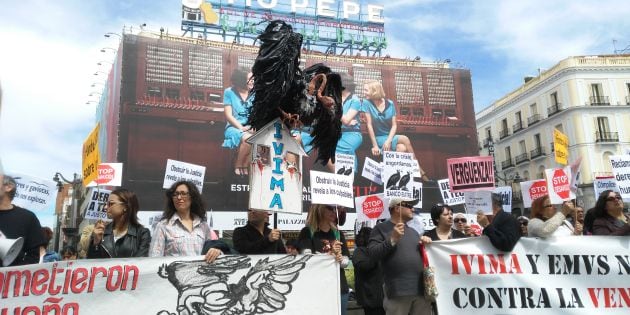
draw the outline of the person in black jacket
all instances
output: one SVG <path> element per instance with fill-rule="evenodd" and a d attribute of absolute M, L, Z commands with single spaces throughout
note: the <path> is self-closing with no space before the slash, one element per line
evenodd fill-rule
<path fill-rule="evenodd" d="M 520 231 L 520 225 L 517 219 L 510 214 L 503 211 L 502 198 L 499 194 L 492 193 L 492 204 L 493 218 L 491 223 L 486 215 L 485 215 L 480 210 L 477 214 L 477 221 L 484 229 L 482 234 L 487 236 L 494 247 L 499 250 L 507 252 L 512 251 L 521 236 Z"/>
<path fill-rule="evenodd" d="M 382 270 L 379 261 L 370 256 L 367 247 L 372 229 L 368 227 L 362 227 L 354 240 L 356 245 L 352 259 L 354 268 L 355 282 L 355 295 L 358 303 L 363 307 L 365 315 L 385 315 L 385 311 L 383 307 L 383 281 Z"/>
<path fill-rule="evenodd" d="M 286 254 L 286 250 L 282 241 L 280 230 L 276 229 L 271 229 L 268 227 L 269 223 L 269 213 L 265 211 L 254 210 L 250 209 L 248 212 L 248 221 L 246 225 L 235 229 L 233 235 L 233 243 L 236 250 L 241 254 Z"/>
<path fill-rule="evenodd" d="M 126 189 L 121 188 L 111 192 L 106 207 L 107 215 L 113 221 L 106 225 L 101 221 L 97 222 L 91 237 L 90 246 L 87 253 L 87 258 L 91 259 L 100 258 L 148 257 L 149 249 L 151 238 L 149 230 L 141 225 L 138 220 L 137 215 L 139 204 L 136 194 Z"/>

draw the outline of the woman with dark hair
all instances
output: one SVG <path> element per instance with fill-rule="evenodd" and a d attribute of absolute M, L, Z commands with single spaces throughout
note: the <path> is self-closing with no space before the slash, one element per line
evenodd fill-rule
<path fill-rule="evenodd" d="M 110 194 L 106 206 L 107 216 L 113 221 L 106 225 L 101 221 L 96 223 L 92 234 L 87 253 L 87 259 L 101 258 L 147 257 L 151 240 L 150 231 L 139 223 L 137 215 L 139 208 L 139 203 L 136 194 L 126 189 L 121 189 L 113 190 Z"/>
<path fill-rule="evenodd" d="M 61 256 L 63 261 L 76 260 L 77 260 L 78 257 L 78 253 L 76 247 L 72 245 L 67 245 L 62 248 L 61 252 Z"/>
<path fill-rule="evenodd" d="M 206 213 L 205 206 L 198 188 L 192 182 L 183 180 L 175 183 L 166 191 L 167 203 L 161 220 L 155 227 L 153 240 L 150 247 L 150 257 L 175 256 L 194 256 L 201 255 L 205 242 L 216 238 L 206 222 Z M 222 252 L 215 248 L 211 248 L 206 255 L 206 260 L 212 261 Z"/>
<path fill-rule="evenodd" d="M 606 190 L 600 194 L 594 208 L 594 213 L 595 219 L 593 223 L 593 235 L 601 235 L 624 236 L 630 235 L 630 215 L 623 212 L 623 208 L 624 204 L 620 194 L 611 190 Z"/>
<path fill-rule="evenodd" d="M 48 250 L 48 246 L 49 246 L 54 234 L 51 228 L 47 227 L 42 227 L 42 232 L 46 241 L 46 245 L 44 245 L 45 251 L 44 255 L 42 257 L 42 262 L 46 263 L 47 262 L 51 262 L 60 261 L 61 259 L 60 255 L 54 251 L 52 250 Z"/>
<path fill-rule="evenodd" d="M 434 241 L 463 238 L 467 237 L 464 233 L 452 228 L 453 224 L 453 209 L 448 205 L 442 203 L 434 205 L 431 209 L 431 218 L 436 228 L 425 232 L 421 239 L 424 244 L 429 244 Z"/>
<path fill-rule="evenodd" d="M 241 67 L 234 69 L 231 79 L 231 87 L 225 89 L 223 98 L 224 108 L 224 112 L 227 122 L 224 134 L 224 138 L 223 147 L 233 149 L 238 148 L 237 155 L 235 162 L 235 173 L 238 175 L 246 175 L 248 171 L 248 156 L 251 151 L 251 145 L 245 141 L 253 134 L 250 126 L 246 126 L 249 115 L 250 108 L 252 104 L 253 95 L 249 94 L 254 82 L 251 78 L 251 72 Z"/>
<path fill-rule="evenodd" d="M 564 236 L 577 235 L 582 235 L 582 224 L 576 223 L 575 229 L 572 224 L 565 219 L 576 213 L 576 209 L 570 201 L 565 201 L 562 206 L 559 212 L 551 203 L 549 196 L 545 195 L 534 200 L 531 206 L 531 215 L 527 228 L 529 237 L 540 237 L 542 238 Z"/>
<path fill-rule="evenodd" d="M 355 239 L 356 246 L 353 254 L 352 261 L 354 267 L 355 283 L 355 294 L 357 302 L 363 307 L 365 315 L 385 315 L 385 311 L 383 307 L 383 301 L 384 297 L 383 288 L 383 278 L 381 266 L 378 260 L 370 256 L 367 247 L 369 239 L 372 229 L 368 227 L 362 227 L 359 231 Z"/>

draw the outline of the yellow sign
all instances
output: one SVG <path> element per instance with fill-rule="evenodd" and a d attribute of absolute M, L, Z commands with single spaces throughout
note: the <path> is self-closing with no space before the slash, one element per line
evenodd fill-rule
<path fill-rule="evenodd" d="M 82 165 L 83 185 L 86 186 L 91 182 L 96 180 L 97 176 L 97 168 L 101 161 L 98 146 L 98 140 L 99 134 L 100 124 L 97 124 L 84 142 L 82 152 Z"/>
<path fill-rule="evenodd" d="M 557 129 L 554 129 L 554 145 L 555 159 L 557 163 L 564 165 L 568 165 L 568 146 L 569 144 L 568 137 Z"/>

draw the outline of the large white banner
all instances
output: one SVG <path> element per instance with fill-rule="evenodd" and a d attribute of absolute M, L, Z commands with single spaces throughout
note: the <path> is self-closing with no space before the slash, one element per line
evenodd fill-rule
<path fill-rule="evenodd" d="M 486 236 L 473 238 L 435 242 L 427 247 L 430 264 L 436 268 L 436 283 L 439 293 L 437 303 L 440 314 L 552 314 L 628 314 L 630 307 L 630 291 L 628 284 L 630 273 L 630 259 L 628 255 L 630 237 L 579 236 L 551 239 L 521 238 L 512 252 L 507 253 L 496 250 Z"/>
<path fill-rule="evenodd" d="M 219 314 L 261 314 L 266 313 L 291 315 L 296 314 L 340 314 L 339 266 L 331 255 L 266 255 L 249 256 L 221 256 L 212 264 L 205 263 L 201 257 L 172 257 L 67 261 L 11 268 L 0 268 L 0 277 L 3 281 L 0 287 L 0 314 L 143 314 L 166 315 Z"/>
<path fill-rule="evenodd" d="M 14 173 L 8 174 L 16 179 L 16 194 L 12 202 L 13 204 L 26 209 L 37 212 L 50 210 L 54 210 L 57 193 L 57 187 L 55 182 L 22 174 Z"/>
<path fill-rule="evenodd" d="M 624 201 L 630 201 L 630 155 L 619 155 L 617 156 L 611 156 L 610 158 L 613 172 L 616 180 L 618 189 Z"/>

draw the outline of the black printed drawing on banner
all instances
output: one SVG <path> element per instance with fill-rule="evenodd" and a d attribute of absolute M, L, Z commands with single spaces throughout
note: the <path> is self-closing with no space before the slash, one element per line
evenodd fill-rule
<path fill-rule="evenodd" d="M 285 308 L 287 297 L 292 290 L 292 284 L 297 278 L 311 256 L 303 256 L 299 259 L 292 255 L 288 255 L 270 262 L 269 257 L 260 260 L 251 268 L 251 258 L 244 256 L 222 256 L 210 264 L 202 260 L 196 261 L 178 261 L 162 265 L 157 272 L 159 276 L 168 280 L 178 291 L 177 312 L 173 314 L 164 309 L 156 314 L 161 315 L 250 315 L 276 312 Z M 237 270 L 250 268 L 237 282 L 227 282 Z"/>
<path fill-rule="evenodd" d="M 407 174 L 403 175 L 400 180 L 398 184 L 398 190 L 407 190 L 407 185 L 409 182 L 411 178 L 411 172 L 407 172 Z"/>
<path fill-rule="evenodd" d="M 348 176 L 348 175 L 352 174 L 353 170 L 352 166 L 347 169 L 346 170 L 344 165 L 344 167 L 341 167 L 337 172 L 337 174 L 340 174 Z"/>
<path fill-rule="evenodd" d="M 415 202 L 414 206 L 418 204 L 422 198 L 421 197 L 421 191 L 418 187 L 414 185 L 413 188 L 413 200 L 416 200 L 416 204 Z"/>
<path fill-rule="evenodd" d="M 397 170 L 396 173 L 391 175 L 388 179 L 386 183 L 386 189 L 391 190 L 397 190 L 397 185 L 401 177 L 400 170 Z"/>

